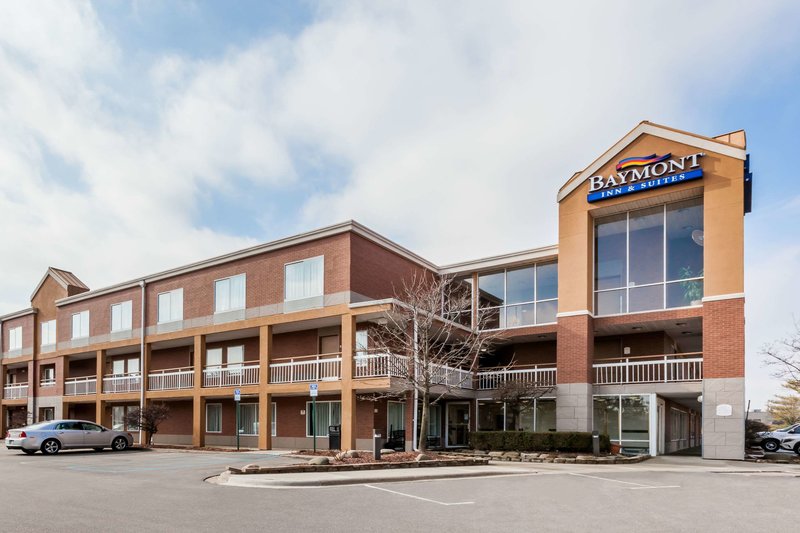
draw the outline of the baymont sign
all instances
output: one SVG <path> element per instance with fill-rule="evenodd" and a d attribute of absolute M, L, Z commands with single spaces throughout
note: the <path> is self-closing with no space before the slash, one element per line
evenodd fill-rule
<path fill-rule="evenodd" d="M 669 153 L 661 156 L 654 154 L 646 156 L 631 157 L 620 160 L 616 166 L 616 173 L 606 176 L 599 175 L 589 178 L 589 193 L 586 201 L 591 202 L 685 182 L 701 178 L 703 174 L 700 165 L 700 158 L 706 154 L 700 153 L 678 157 L 674 157 Z"/>

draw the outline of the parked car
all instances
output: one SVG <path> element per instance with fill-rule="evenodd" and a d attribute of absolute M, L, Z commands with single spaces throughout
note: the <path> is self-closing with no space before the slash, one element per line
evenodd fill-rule
<path fill-rule="evenodd" d="M 49 455 L 56 454 L 62 449 L 72 449 L 87 448 L 101 451 L 105 448 L 110 448 L 115 451 L 124 451 L 133 444 L 133 437 L 129 432 L 110 430 L 92 422 L 80 420 L 55 420 L 34 424 L 29 426 L 8 431 L 5 442 L 8 449 L 18 449 L 27 454 L 33 454 L 40 449 L 43 454 Z"/>
<path fill-rule="evenodd" d="M 791 434 L 789 435 L 781 441 L 781 447 L 782 449 L 794 451 L 796 454 L 800 455 L 800 431 L 796 434 Z"/>
<path fill-rule="evenodd" d="M 783 443 L 788 439 L 792 442 L 796 440 L 800 439 L 800 424 L 794 424 L 794 425 L 772 431 L 762 432 L 756 434 L 760 440 L 758 443 L 766 452 L 778 452 L 781 448 L 790 449 L 794 448 L 786 448 Z"/>

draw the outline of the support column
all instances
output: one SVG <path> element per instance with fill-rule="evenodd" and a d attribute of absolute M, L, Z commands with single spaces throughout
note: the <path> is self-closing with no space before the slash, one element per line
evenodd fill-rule
<path fill-rule="evenodd" d="M 353 387 L 353 369 L 356 327 L 356 317 L 351 315 L 343 315 L 341 325 L 341 344 L 342 348 L 341 381 L 341 450 L 350 450 L 356 448 L 356 399 Z"/>
<path fill-rule="evenodd" d="M 103 390 L 103 376 L 105 372 L 106 358 L 106 354 L 105 350 L 98 350 L 96 354 L 96 407 L 95 422 L 101 425 L 105 425 L 103 419 L 103 414 L 105 406 L 105 402 L 103 402 L 101 397 Z"/>
<path fill-rule="evenodd" d="M 206 340 L 204 335 L 199 335 L 194 337 L 193 367 L 194 371 L 193 406 L 193 419 L 192 442 L 193 446 L 202 448 L 205 444 L 205 400 L 201 394 L 202 390 L 202 383 L 206 346 Z"/>
<path fill-rule="evenodd" d="M 4 437 L 8 429 L 6 426 L 7 415 L 5 406 L 3 404 L 3 397 L 5 393 L 5 388 L 7 377 L 7 367 L 0 362 L 0 436 Z"/>
<path fill-rule="evenodd" d="M 146 398 L 146 393 L 148 386 L 148 377 L 151 360 L 152 348 L 150 343 L 146 343 L 142 354 L 140 371 L 141 375 L 140 408 L 144 409 L 148 406 L 148 401 Z M 143 446 L 148 444 L 150 436 L 146 431 L 140 429 L 140 444 Z"/>
<path fill-rule="evenodd" d="M 268 325 L 259 327 L 259 411 L 259 427 L 258 448 L 264 450 L 272 449 L 271 430 L 272 415 L 271 402 L 271 394 L 269 394 L 269 367 L 272 349 L 272 326 Z"/>
<path fill-rule="evenodd" d="M 557 372 L 556 423 L 558 431 L 592 431 L 592 397 L 593 383 L 592 368 L 594 341 L 593 318 L 587 314 L 558 317 L 557 336 Z"/>

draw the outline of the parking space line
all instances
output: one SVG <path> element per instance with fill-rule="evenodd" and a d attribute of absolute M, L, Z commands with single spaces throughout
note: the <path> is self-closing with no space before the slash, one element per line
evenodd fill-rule
<path fill-rule="evenodd" d="M 404 493 L 368 484 L 362 485 L 369 488 L 370 488 L 387 492 L 398 495 L 404 496 L 410 498 L 424 501 L 444 506 L 470 505 L 475 503 L 473 502 L 460 502 L 448 503 L 422 497 Z"/>
<path fill-rule="evenodd" d="M 679 486 L 672 486 L 650 485 L 607 478 L 597 476 L 593 476 L 585 474 L 575 473 L 569 473 L 569 475 L 594 479 L 619 483 L 629 485 L 634 485 L 634 487 L 625 487 L 626 489 L 631 490 L 653 489 L 676 488 L 682 488 Z"/>

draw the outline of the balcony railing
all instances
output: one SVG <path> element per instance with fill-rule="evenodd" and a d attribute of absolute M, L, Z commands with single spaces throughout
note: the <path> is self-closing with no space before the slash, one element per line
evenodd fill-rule
<path fill-rule="evenodd" d="M 250 385 L 254 385 L 259 383 L 259 367 L 258 362 L 244 362 L 208 367 L 203 370 L 203 387 L 220 387 Z"/>
<path fill-rule="evenodd" d="M 136 392 L 140 391 L 142 378 L 140 373 L 131 373 L 127 374 L 111 374 L 103 377 L 103 393 L 123 393 Z"/>
<path fill-rule="evenodd" d="M 97 389 L 97 381 L 96 376 L 89 376 L 85 377 L 67 378 L 65 381 L 65 395 L 69 396 L 82 395 L 95 394 Z"/>
<path fill-rule="evenodd" d="M 379 377 L 401 377 L 408 374 L 409 367 L 408 358 L 404 356 L 386 353 L 368 353 L 364 354 L 358 354 L 354 357 L 355 365 L 355 370 L 354 374 L 356 378 Z"/>
<path fill-rule="evenodd" d="M 175 390 L 193 388 L 194 384 L 194 371 L 192 367 L 182 367 L 184 368 L 167 369 L 148 372 L 148 390 L 154 391 L 165 390 Z"/>
<path fill-rule="evenodd" d="M 441 364 L 429 363 L 430 383 L 434 385 L 445 385 L 449 387 L 453 387 L 465 389 L 474 389 L 473 380 L 474 372 Z M 416 372 L 418 376 L 424 371 L 424 364 L 417 362 Z"/>
<path fill-rule="evenodd" d="M 552 365 L 535 365 L 528 367 L 515 367 L 481 371 L 477 373 L 478 383 L 478 390 L 490 390 L 497 389 L 509 382 L 516 382 L 528 384 L 535 386 L 552 387 L 556 385 L 556 367 L 553 363 Z"/>
<path fill-rule="evenodd" d="M 56 381 L 53 377 L 52 379 L 41 379 L 40 382 L 40 387 L 51 387 L 56 385 Z"/>
<path fill-rule="evenodd" d="M 289 383 L 323 381 L 335 381 L 341 379 L 341 365 L 342 359 L 340 353 L 325 354 L 280 359 L 270 365 L 270 383 Z"/>
<path fill-rule="evenodd" d="M 23 399 L 27 398 L 28 394 L 28 383 L 17 383 L 4 386 L 4 391 L 3 398 L 7 400 Z"/>
<path fill-rule="evenodd" d="M 671 354 L 667 355 L 620 358 L 598 360 L 593 366 L 595 371 L 595 384 L 664 383 L 701 381 L 703 377 L 703 362 L 702 353 Z"/>

